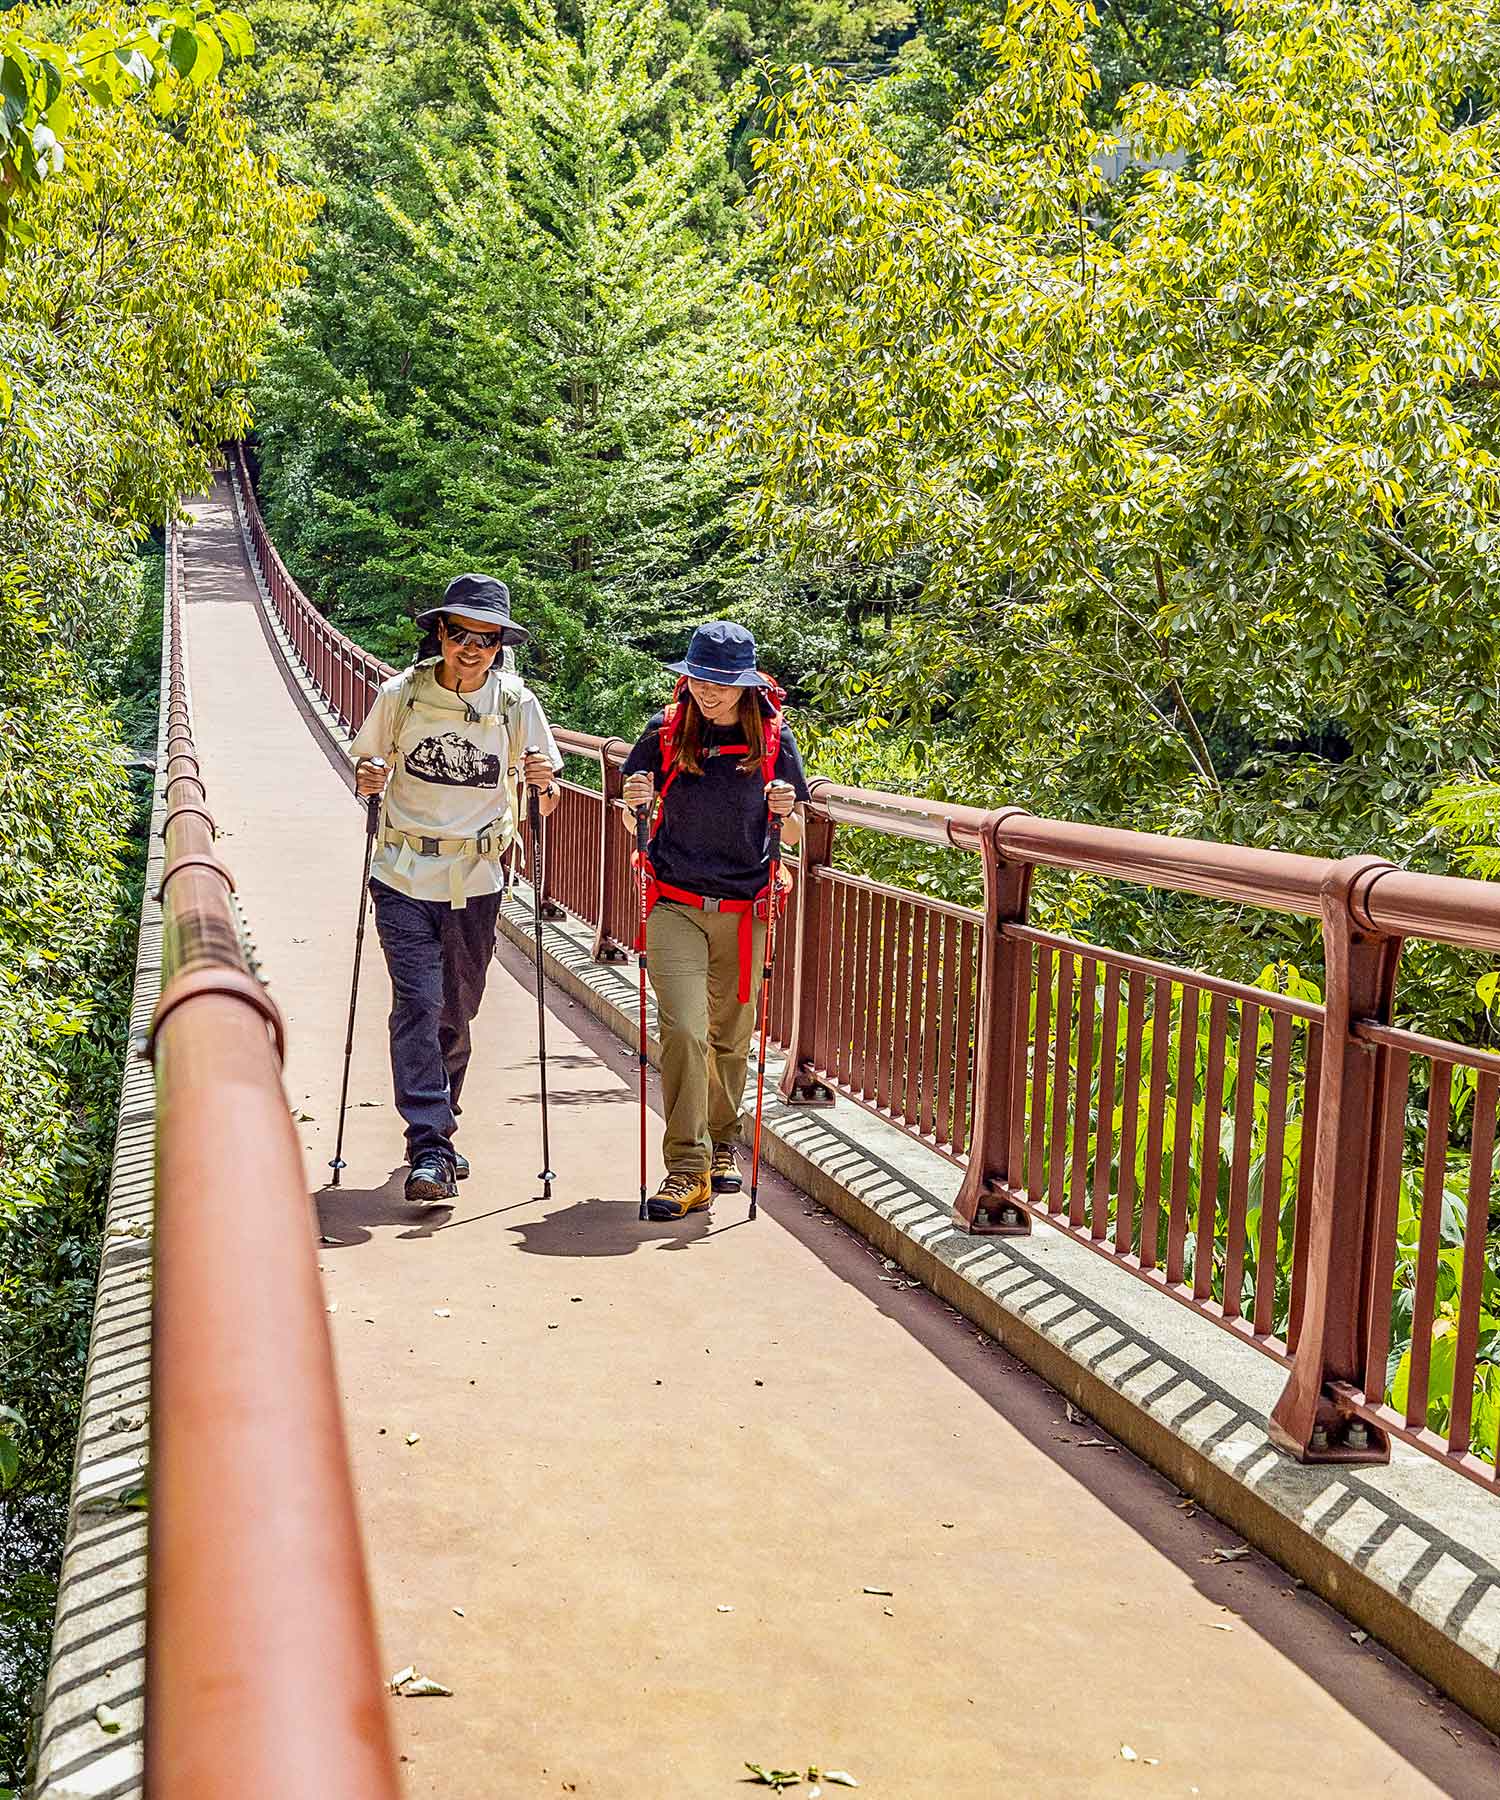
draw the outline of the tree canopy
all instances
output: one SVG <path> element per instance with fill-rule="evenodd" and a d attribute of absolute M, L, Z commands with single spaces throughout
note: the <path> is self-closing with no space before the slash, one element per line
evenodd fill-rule
<path fill-rule="evenodd" d="M 1492 7 L 1478 2 L 1240 0 L 1224 78 L 1130 91 L 1108 130 L 1093 122 L 1092 13 L 1063 0 L 1016 0 L 984 37 L 993 79 L 956 118 L 943 179 L 914 185 L 852 87 L 830 72 L 800 72 L 781 94 L 760 158 L 763 346 L 744 361 L 729 439 L 760 475 L 745 517 L 765 545 L 797 561 L 905 562 L 907 608 L 851 701 L 875 738 L 887 720 L 928 749 L 959 743 L 975 789 L 1072 815 L 1334 853 L 1365 847 L 1423 855 L 1423 802 L 1441 771 L 1494 756 L 1497 345 L 1488 301 L 1499 273 Z M 1112 186 L 1101 167 L 1122 138 L 1138 164 Z"/>

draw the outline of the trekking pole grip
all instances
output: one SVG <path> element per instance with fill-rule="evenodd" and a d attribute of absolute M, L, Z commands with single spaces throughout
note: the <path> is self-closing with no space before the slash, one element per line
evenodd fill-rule
<path fill-rule="evenodd" d="M 382 795 L 378 792 L 365 797 L 366 822 L 367 836 L 372 839 L 378 834 Z M 384 760 L 379 758 L 370 758 L 367 763 L 369 767 L 383 771 L 387 768 Z"/>

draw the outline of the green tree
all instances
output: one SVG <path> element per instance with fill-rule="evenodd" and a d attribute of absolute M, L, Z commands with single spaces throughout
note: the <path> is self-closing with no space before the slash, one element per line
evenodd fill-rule
<path fill-rule="evenodd" d="M 1090 122 L 1099 81 L 1085 39 L 1095 19 L 1066 0 L 1017 0 L 987 38 L 994 80 L 956 121 L 945 183 L 914 188 L 842 82 L 807 74 L 780 101 L 776 137 L 761 148 L 767 348 L 747 358 L 732 439 L 763 471 L 748 520 L 767 544 L 804 559 L 918 560 L 921 591 L 853 704 L 921 741 L 959 739 L 971 756 L 975 797 L 1000 791 L 1052 812 L 1334 853 L 1367 847 L 1432 856 L 1423 805 L 1439 770 L 1494 759 L 1497 348 L 1486 301 L 1500 272 L 1500 198 L 1489 178 L 1497 127 L 1470 103 L 1490 86 L 1495 12 L 1488 0 L 1341 4 L 1241 0 L 1226 51 L 1232 79 L 1133 91 L 1107 133 Z M 1164 166 L 1108 193 L 1096 159 L 1122 135 Z"/>
<path fill-rule="evenodd" d="M 260 450 L 268 493 L 315 596 L 359 637 L 396 656 L 409 646 L 403 621 L 461 565 L 484 562 L 518 578 L 518 605 L 541 632 L 533 667 L 577 696 L 600 729 L 638 716 L 635 688 L 690 615 L 720 610 L 746 586 L 749 566 L 723 519 L 733 473 L 723 455 L 694 452 L 692 423 L 717 400 L 742 320 L 735 301 L 740 256 L 726 149 L 749 97 L 746 83 L 704 100 L 683 90 L 698 55 L 698 39 L 665 58 L 666 6 L 590 0 L 570 28 L 545 4 L 520 12 L 514 31 L 487 44 L 481 129 L 454 137 L 430 120 L 400 142 L 374 209 L 351 200 L 335 227 L 346 233 L 267 384 Z"/>

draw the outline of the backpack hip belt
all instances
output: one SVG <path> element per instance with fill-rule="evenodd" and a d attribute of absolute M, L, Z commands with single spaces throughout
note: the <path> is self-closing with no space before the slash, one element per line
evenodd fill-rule
<path fill-rule="evenodd" d="M 726 913 L 739 916 L 740 922 L 738 930 L 739 977 L 738 1000 L 743 1005 L 750 1001 L 753 983 L 753 926 L 755 920 L 766 920 L 769 916 L 769 884 L 752 899 L 722 898 L 696 894 L 659 881 L 649 863 L 645 868 L 647 918 L 659 899 L 663 899 L 709 913 Z M 778 919 L 787 905 L 788 887 L 778 884 L 776 905 Z"/>
<path fill-rule="evenodd" d="M 443 857 L 452 859 L 449 865 L 449 904 L 458 911 L 467 905 L 465 886 L 465 862 L 477 860 L 498 861 L 509 848 L 513 838 L 503 828 L 506 821 L 500 820 L 477 835 L 468 837 L 438 837 L 404 832 L 384 823 L 378 838 L 382 845 L 400 848 L 393 872 L 403 877 L 409 876 L 419 857 Z"/>

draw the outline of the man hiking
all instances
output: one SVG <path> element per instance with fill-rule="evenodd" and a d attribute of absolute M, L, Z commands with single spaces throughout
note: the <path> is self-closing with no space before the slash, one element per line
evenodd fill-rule
<path fill-rule="evenodd" d="M 652 718 L 623 764 L 626 829 L 636 829 L 629 813 L 657 806 L 647 871 L 646 967 L 657 998 L 666 1125 L 663 1154 L 668 1174 L 647 1208 L 652 1219 L 676 1219 L 709 1206 L 714 1194 L 740 1190 L 735 1154 L 768 915 L 772 814 L 782 821 L 782 842 L 795 847 L 802 831 L 796 803 L 810 798 L 797 747 L 780 713 L 781 691 L 757 669 L 754 637 L 737 623 L 716 620 L 695 630 L 684 661 L 668 666 L 681 677 L 673 703 Z"/>
<path fill-rule="evenodd" d="M 509 592 L 503 581 L 481 574 L 462 574 L 449 583 L 441 604 L 417 615 L 426 635 L 415 663 L 385 683 L 351 746 L 359 796 L 384 795 L 370 885 L 379 937 L 394 991 L 389 1031 L 396 1104 L 407 1130 L 406 1200 L 423 1204 L 451 1202 L 469 1164 L 453 1147 L 460 1096 L 471 1052 L 470 1027 L 483 995 L 505 885 L 501 859 L 519 831 L 521 784 L 538 788 L 543 817 L 555 810 L 562 758 L 539 704 L 518 677 L 494 666 L 504 648 L 526 641 L 530 634 L 511 621 Z"/>

